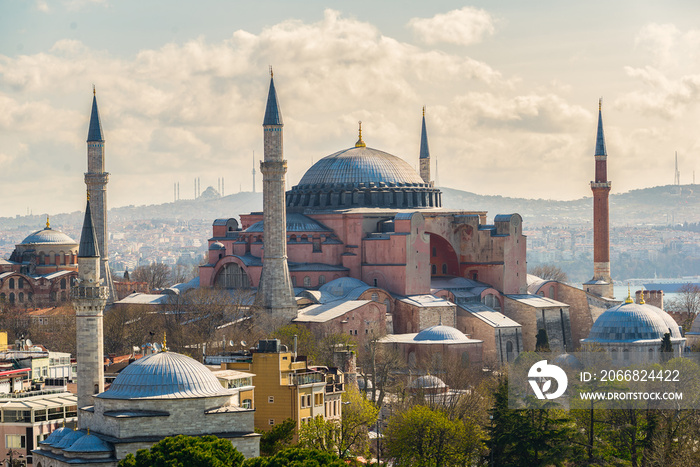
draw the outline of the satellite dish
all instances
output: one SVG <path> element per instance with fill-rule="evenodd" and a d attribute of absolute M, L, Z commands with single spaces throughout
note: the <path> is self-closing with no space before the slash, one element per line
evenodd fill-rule
<path fill-rule="evenodd" d="M 234 341 L 232 339 L 231 341 L 230 339 L 229 344 L 231 347 L 235 345 Z"/>
<path fill-rule="evenodd" d="M 31 340 L 30 339 L 26 339 L 26 345 L 27 347 L 31 347 L 33 344 Z"/>

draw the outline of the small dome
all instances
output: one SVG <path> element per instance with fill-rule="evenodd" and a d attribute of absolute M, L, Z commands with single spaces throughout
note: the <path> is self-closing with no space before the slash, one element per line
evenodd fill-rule
<path fill-rule="evenodd" d="M 426 375 L 420 377 L 416 379 L 408 386 L 412 389 L 440 389 L 447 388 L 446 384 L 440 379 L 435 376 L 431 375 Z"/>
<path fill-rule="evenodd" d="M 454 341 L 460 342 L 469 341 L 469 338 L 463 333 L 457 329 L 449 326 L 437 325 L 425 329 L 421 331 L 415 336 L 414 341 L 441 341 L 445 342 Z"/>
<path fill-rule="evenodd" d="M 363 282 L 357 279 L 349 277 L 343 277 L 341 278 L 335 279 L 325 284 L 319 288 L 319 292 L 330 294 L 339 297 L 345 296 L 351 291 L 359 287 L 368 288 L 369 286 Z"/>
<path fill-rule="evenodd" d="M 286 227 L 287 233 L 300 232 L 330 232 L 330 229 L 311 218 L 302 214 L 296 213 L 287 213 L 286 218 Z M 245 232 L 249 233 L 256 232 L 264 232 L 264 221 L 258 221 L 247 228 Z"/>
<path fill-rule="evenodd" d="M 214 242 L 209 246 L 209 250 L 224 250 L 225 248 L 224 244 L 218 241 L 215 242 Z"/>
<path fill-rule="evenodd" d="M 62 438 L 68 434 L 74 431 L 69 428 L 65 427 L 61 427 L 51 433 L 47 438 L 40 442 L 40 444 L 52 446 L 59 443 Z"/>
<path fill-rule="evenodd" d="M 218 380 L 208 368 L 191 358 L 181 354 L 170 352 L 159 352 L 135 361 L 126 367 L 117 377 L 108 390 L 96 396 L 105 399 L 177 399 L 207 397 L 226 395 L 231 393 L 224 389 Z"/>
<path fill-rule="evenodd" d="M 579 369 L 583 369 L 584 367 L 582 363 L 573 355 L 566 353 L 559 355 L 552 360 L 553 364 L 558 366 L 563 367 L 574 370 Z"/>
<path fill-rule="evenodd" d="M 656 307 L 647 304 L 625 303 L 609 309 L 600 315 L 593 325 L 588 338 L 583 340 L 584 343 L 607 342 L 630 342 L 644 340 L 661 340 L 666 333 L 671 333 L 671 340 L 682 339 L 678 326 L 668 314 Z"/>
<path fill-rule="evenodd" d="M 88 453 L 111 452 L 112 450 L 111 446 L 101 439 L 93 434 L 87 434 L 77 439 L 69 448 L 63 450 L 67 452 L 82 453 Z"/>
<path fill-rule="evenodd" d="M 23 245 L 32 244 L 78 244 L 71 238 L 62 232 L 47 227 L 42 230 L 37 231 L 31 234 L 24 239 L 21 244 Z"/>
<path fill-rule="evenodd" d="M 54 447 L 58 449 L 66 449 L 73 445 L 78 439 L 86 434 L 86 432 L 81 430 L 72 431 L 64 436 L 62 438 L 59 442 L 52 445 Z"/>

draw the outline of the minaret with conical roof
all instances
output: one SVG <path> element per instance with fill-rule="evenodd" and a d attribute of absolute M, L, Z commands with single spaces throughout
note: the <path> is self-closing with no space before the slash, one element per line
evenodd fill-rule
<path fill-rule="evenodd" d="M 421 133 L 420 152 L 419 156 L 420 166 L 420 175 L 424 182 L 428 184 L 431 182 L 430 169 L 430 154 L 429 150 L 426 126 L 425 115 L 425 107 L 423 107 L 422 128 Z"/>
<path fill-rule="evenodd" d="M 108 262 L 107 217 L 107 199 L 106 186 L 109 180 L 109 174 L 105 170 L 105 144 L 96 99 L 96 93 L 93 85 L 93 100 L 87 140 L 88 160 L 87 172 L 85 174 L 85 182 L 93 201 L 93 220 L 101 257 L 100 273 L 108 290 L 110 303 L 114 301 L 116 297 Z"/>
<path fill-rule="evenodd" d="M 287 169 L 287 162 L 283 157 L 283 122 L 273 78 L 272 70 L 270 70 L 271 79 L 263 124 L 264 134 L 264 159 L 259 166 L 263 177 L 263 224 L 264 228 L 263 249 L 263 265 L 255 301 L 255 306 L 264 310 L 272 315 L 292 319 L 298 315 L 287 262 L 285 190 L 285 176 Z"/>
<path fill-rule="evenodd" d="M 584 286 L 588 291 L 593 292 L 603 297 L 613 298 L 613 283 L 610 270 L 609 247 L 609 193 L 611 189 L 611 183 L 607 178 L 607 154 L 603 129 L 602 116 L 602 98 L 599 102 L 599 110 L 595 154 L 595 180 L 590 182 L 593 195 L 593 227 L 594 259 L 594 274 L 592 280 L 585 283 Z"/>
<path fill-rule="evenodd" d="M 91 396 L 104 391 L 103 317 L 103 312 L 108 296 L 108 290 L 102 283 L 100 272 L 101 265 L 99 247 L 92 216 L 90 199 L 88 195 L 78 254 L 78 279 L 71 289 L 72 299 L 76 312 L 77 352 L 77 384 L 78 408 L 94 405 Z"/>

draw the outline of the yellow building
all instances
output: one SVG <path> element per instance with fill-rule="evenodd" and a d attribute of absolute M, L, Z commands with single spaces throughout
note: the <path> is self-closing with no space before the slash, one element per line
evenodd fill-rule
<path fill-rule="evenodd" d="M 278 339 L 260 341 L 257 348 L 250 356 L 237 358 L 235 362 L 221 362 L 222 369 L 253 373 L 255 421 L 255 428 L 265 430 L 290 418 L 297 422 L 297 431 L 303 423 L 317 416 L 340 419 L 342 412 L 342 406 L 339 395 L 343 392 L 343 376 L 340 370 L 321 367 L 310 368 L 307 364 L 306 357 L 296 356 L 281 345 Z"/>

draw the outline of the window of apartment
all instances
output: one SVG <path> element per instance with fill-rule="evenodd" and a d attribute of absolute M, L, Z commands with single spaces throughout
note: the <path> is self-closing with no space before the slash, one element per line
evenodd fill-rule
<path fill-rule="evenodd" d="M 315 406 L 319 406 L 323 405 L 323 394 L 319 393 L 318 393 L 314 395 L 314 400 Z"/>
<path fill-rule="evenodd" d="M 247 409 L 251 409 L 252 407 L 252 400 L 250 399 L 244 399 L 241 404 L 241 407 Z"/>
<path fill-rule="evenodd" d="M 25 435 L 21 435 L 7 434 L 6 437 L 6 448 L 11 449 L 22 449 L 26 447 L 25 440 Z"/>
<path fill-rule="evenodd" d="M 306 407 L 305 400 L 306 402 L 306 397 L 303 395 L 301 395 L 300 400 L 300 406 L 301 408 L 305 408 Z"/>
<path fill-rule="evenodd" d="M 311 407 L 311 396 L 310 394 L 306 396 L 307 401 L 306 403 L 307 407 Z"/>
<path fill-rule="evenodd" d="M 269 419 L 268 422 L 270 426 L 274 426 L 275 422 L 274 419 Z"/>
<path fill-rule="evenodd" d="M 268 396 L 268 403 L 274 403 L 274 396 Z"/>

